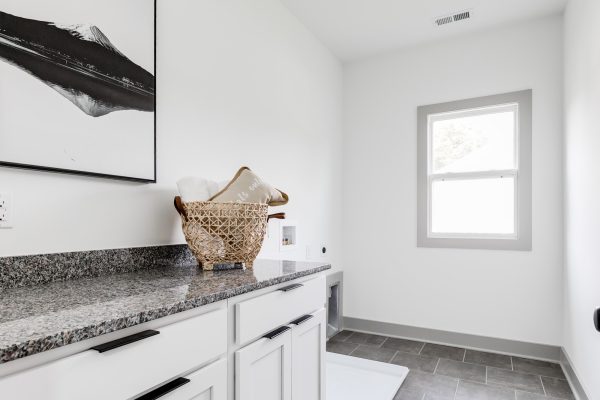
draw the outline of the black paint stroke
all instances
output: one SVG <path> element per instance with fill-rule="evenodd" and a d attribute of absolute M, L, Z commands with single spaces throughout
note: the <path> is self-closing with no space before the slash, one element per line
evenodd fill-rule
<path fill-rule="evenodd" d="M 0 58 L 36 77 L 58 92 L 87 114 L 94 117 L 99 117 L 118 110 L 133 110 L 153 112 L 155 107 L 155 79 L 153 75 L 133 62 L 120 52 L 95 25 L 79 25 L 65 26 L 47 22 L 23 18 L 0 12 Z"/>

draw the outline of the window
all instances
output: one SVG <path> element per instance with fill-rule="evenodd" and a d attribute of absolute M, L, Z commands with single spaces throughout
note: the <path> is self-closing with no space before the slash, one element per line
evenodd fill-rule
<path fill-rule="evenodd" d="M 418 163 L 418 246 L 423 247 L 449 247 L 524 250 L 531 250 L 531 105 L 532 91 L 525 91 L 419 107 L 418 112 Z"/>

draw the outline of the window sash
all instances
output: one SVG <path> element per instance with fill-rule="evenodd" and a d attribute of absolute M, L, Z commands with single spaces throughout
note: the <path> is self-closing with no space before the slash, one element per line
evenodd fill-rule
<path fill-rule="evenodd" d="M 510 111 L 514 112 L 513 147 L 513 153 L 514 169 L 519 169 L 519 163 L 520 159 L 519 155 L 520 149 L 519 142 L 520 144 L 519 122 L 520 118 L 519 111 L 519 103 L 508 103 L 488 106 L 440 113 L 436 113 L 428 114 L 427 119 L 427 169 L 428 175 L 433 174 L 433 124 L 436 122 L 449 120 L 464 117 L 468 117 L 500 113 Z"/>
<path fill-rule="evenodd" d="M 518 239 L 519 235 L 519 212 L 518 201 L 519 195 L 518 190 L 519 186 L 518 182 L 519 172 L 516 168 L 509 170 L 485 171 L 458 173 L 430 174 L 428 178 L 427 189 L 427 238 L 433 238 L 484 239 L 498 239 L 513 240 Z M 513 196 L 514 218 L 513 224 L 514 228 L 514 232 L 509 234 L 493 233 L 465 233 L 445 232 L 441 233 L 432 231 L 432 190 L 434 181 L 459 180 L 464 181 L 482 179 L 503 178 L 508 177 L 513 178 Z"/>

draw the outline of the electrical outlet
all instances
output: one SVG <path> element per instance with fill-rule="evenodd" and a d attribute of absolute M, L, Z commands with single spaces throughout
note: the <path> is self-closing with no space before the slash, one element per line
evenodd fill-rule
<path fill-rule="evenodd" d="M 320 252 L 321 254 L 321 258 L 326 258 L 327 256 L 327 247 L 324 245 L 323 245 Z"/>
<path fill-rule="evenodd" d="M 13 211 L 12 194 L 7 192 L 0 192 L 0 229 L 7 228 L 12 228 L 12 217 Z"/>

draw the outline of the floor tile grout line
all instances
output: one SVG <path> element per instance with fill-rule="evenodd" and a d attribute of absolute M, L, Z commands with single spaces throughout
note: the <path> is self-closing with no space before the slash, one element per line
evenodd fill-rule
<path fill-rule="evenodd" d="M 353 333 L 349 333 L 351 334 L 349 335 L 344 339 L 340 341 L 344 342 L 348 342 L 348 339 L 353 336 L 355 332 L 351 332 Z"/>
<path fill-rule="evenodd" d="M 434 369 L 433 374 L 435 375 L 440 362 L 441 358 L 438 358 L 438 360 Z"/>
<path fill-rule="evenodd" d="M 357 344 L 356 348 L 355 348 L 347 355 L 350 356 L 360 347 L 360 344 Z"/>
<path fill-rule="evenodd" d="M 534 375 L 539 375 L 541 377 L 551 379 L 555 379 L 564 381 L 568 381 L 567 379 L 563 378 L 555 377 L 542 374 L 536 374 Z"/>
<path fill-rule="evenodd" d="M 460 379 L 457 379 L 456 387 L 455 390 L 453 398 L 453 400 L 455 400 L 457 395 L 459 385 L 460 381 Z"/>
<path fill-rule="evenodd" d="M 381 348 L 383 348 L 383 345 L 391 338 L 389 337 L 385 337 L 384 341 L 378 346 Z"/>
<path fill-rule="evenodd" d="M 511 370 L 514 371 L 515 371 L 514 369 L 514 365 L 513 358 L 514 357 L 510 356 L 511 366 Z"/>
<path fill-rule="evenodd" d="M 547 397 L 547 395 L 534 391 L 530 388 L 518 388 L 514 386 L 512 386 L 512 382 L 509 383 L 505 382 L 492 382 L 494 383 L 489 383 L 485 385 L 487 386 L 502 389 L 509 389 L 515 391 L 519 391 L 537 395 L 544 397 L 544 396 Z"/>
<path fill-rule="evenodd" d="M 423 342 L 423 344 L 420 349 L 418 353 L 416 354 L 420 355 L 424 348 L 427 343 L 425 342 Z"/>
<path fill-rule="evenodd" d="M 461 361 L 449 358 L 441 357 L 438 358 L 442 359 L 456 363 L 464 364 L 472 366 L 483 367 L 487 369 L 488 367 L 490 368 L 494 368 L 509 371 L 503 368 L 499 368 L 491 366 L 485 364 L 481 364 L 473 362 L 469 362 Z M 424 356 L 422 357 L 426 357 L 428 356 Z"/>
<path fill-rule="evenodd" d="M 392 357 L 388 363 L 392 363 L 392 362 L 395 358 L 398 353 L 398 351 L 395 351 L 393 355 L 392 356 Z"/>
<path fill-rule="evenodd" d="M 568 382 L 568 380 L 560 378 L 558 378 L 542 375 L 536 373 L 530 372 L 525 372 L 516 370 L 510 372 L 513 372 L 516 374 L 531 376 L 538 377 L 542 377 L 552 379 L 556 379 Z M 491 366 L 488 366 L 491 368 L 498 369 L 506 371 L 510 371 L 508 369 Z"/>
<path fill-rule="evenodd" d="M 540 382 L 542 386 L 544 393 L 545 396 L 548 396 L 546 390 L 541 376 L 539 376 Z"/>
<path fill-rule="evenodd" d="M 464 351 L 462 362 L 465 362 L 466 358 L 466 354 L 467 350 L 465 348 Z"/>

